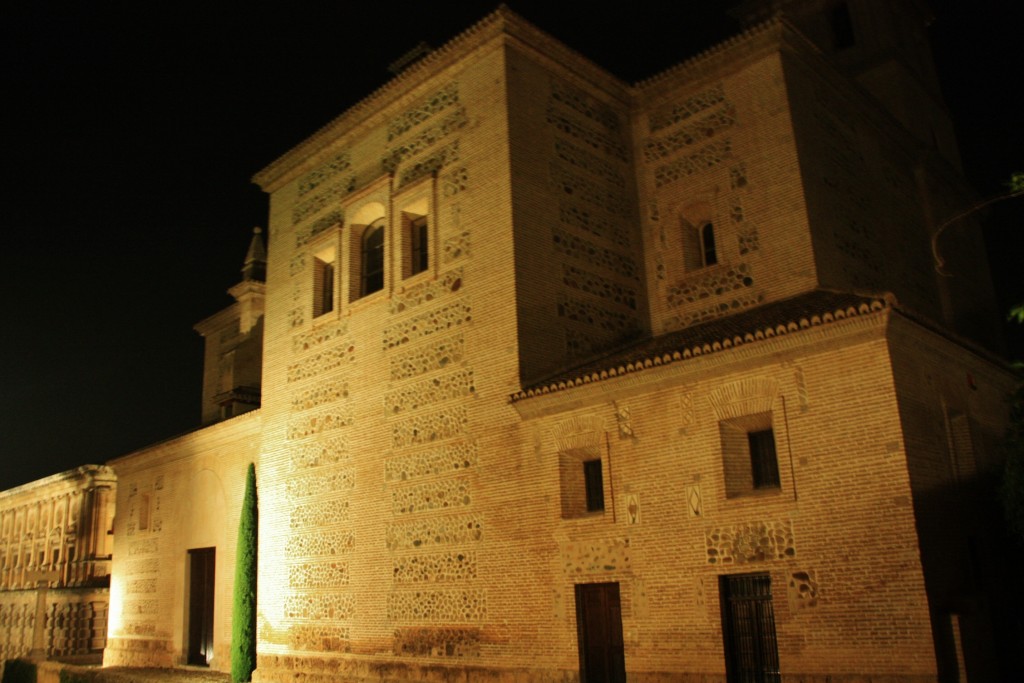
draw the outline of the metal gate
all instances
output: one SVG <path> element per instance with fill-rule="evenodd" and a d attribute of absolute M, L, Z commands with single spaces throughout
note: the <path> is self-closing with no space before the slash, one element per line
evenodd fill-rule
<path fill-rule="evenodd" d="M 768 574 L 720 576 L 720 589 L 724 643 L 725 647 L 727 678 L 730 683 L 776 683 L 780 681 L 778 654 L 771 590 L 771 580 Z"/>

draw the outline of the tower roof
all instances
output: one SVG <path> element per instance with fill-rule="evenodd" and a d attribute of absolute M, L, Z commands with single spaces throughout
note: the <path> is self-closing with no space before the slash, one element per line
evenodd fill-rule
<path fill-rule="evenodd" d="M 261 236 L 263 230 L 259 227 L 253 227 L 253 235 L 247 252 L 242 270 L 244 282 L 254 280 L 264 283 L 266 276 L 266 268 L 267 252 Z"/>

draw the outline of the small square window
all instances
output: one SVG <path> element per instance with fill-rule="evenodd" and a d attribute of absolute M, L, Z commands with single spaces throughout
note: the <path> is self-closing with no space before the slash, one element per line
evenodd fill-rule
<path fill-rule="evenodd" d="M 772 416 L 770 411 L 726 420 L 719 423 L 722 450 L 726 497 L 730 498 L 761 490 L 777 490 L 781 487 L 775 438 L 775 433 L 772 427 Z"/>

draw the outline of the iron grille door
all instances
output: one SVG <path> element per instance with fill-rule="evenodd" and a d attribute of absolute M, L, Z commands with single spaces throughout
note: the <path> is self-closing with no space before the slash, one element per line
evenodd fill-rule
<path fill-rule="evenodd" d="M 771 591 L 771 583 L 769 574 L 720 576 L 720 589 L 727 676 L 729 683 L 777 683 L 781 681 Z"/>

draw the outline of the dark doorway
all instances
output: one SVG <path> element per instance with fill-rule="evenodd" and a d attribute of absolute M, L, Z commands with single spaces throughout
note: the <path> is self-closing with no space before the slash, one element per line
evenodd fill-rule
<path fill-rule="evenodd" d="M 726 658 L 727 680 L 731 683 L 776 683 L 780 681 L 778 654 L 772 601 L 770 576 L 766 574 L 720 576 L 720 589 L 723 632 Z"/>
<path fill-rule="evenodd" d="M 208 666 L 213 656 L 213 648 L 215 573 L 215 548 L 189 549 L 188 642 L 187 662 L 191 665 Z"/>
<path fill-rule="evenodd" d="M 625 683 L 626 679 L 619 588 L 619 583 L 576 584 L 575 593 L 580 663 L 580 683 Z"/>

